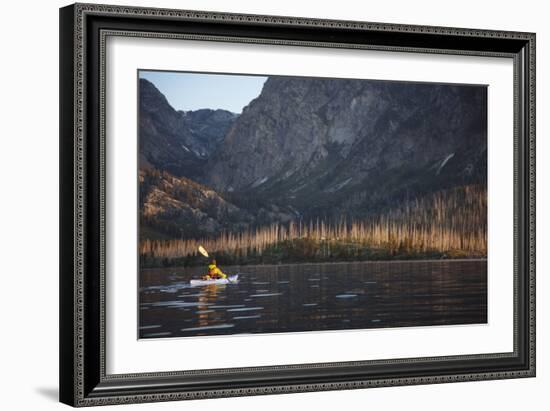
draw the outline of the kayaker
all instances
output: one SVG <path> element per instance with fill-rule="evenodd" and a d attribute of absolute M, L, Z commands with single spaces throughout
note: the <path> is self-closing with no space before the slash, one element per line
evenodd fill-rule
<path fill-rule="evenodd" d="M 208 272 L 206 276 L 204 278 L 205 280 L 216 279 L 226 279 L 227 275 L 220 270 L 217 266 L 215 258 L 214 261 L 213 259 L 208 267 Z"/>

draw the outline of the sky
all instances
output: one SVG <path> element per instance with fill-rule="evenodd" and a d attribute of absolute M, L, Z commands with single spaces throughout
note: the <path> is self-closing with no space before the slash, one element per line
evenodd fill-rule
<path fill-rule="evenodd" d="M 146 71 L 140 70 L 139 76 L 152 82 L 164 95 L 174 109 L 186 111 L 206 108 L 213 109 L 224 109 L 236 113 L 241 113 L 243 108 L 252 100 L 259 95 L 267 78 L 266 76 L 235 75 L 194 73 L 158 71 Z"/>

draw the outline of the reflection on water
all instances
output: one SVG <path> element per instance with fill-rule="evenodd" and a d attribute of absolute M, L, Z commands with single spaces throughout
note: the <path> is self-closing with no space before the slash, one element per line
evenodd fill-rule
<path fill-rule="evenodd" d="M 141 271 L 140 287 L 139 336 L 145 338 L 196 336 L 251 333 L 264 333 L 438 325 L 487 323 L 487 264 L 486 260 L 462 260 L 464 261 L 375 262 L 265 266 L 223 267 L 230 274 L 240 273 L 238 284 L 191 287 L 188 280 L 201 276 L 203 267 L 150 269 Z"/>

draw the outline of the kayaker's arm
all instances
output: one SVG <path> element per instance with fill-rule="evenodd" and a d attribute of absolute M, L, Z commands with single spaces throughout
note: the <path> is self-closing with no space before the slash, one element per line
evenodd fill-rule
<path fill-rule="evenodd" d="M 228 276 L 218 268 L 217 271 L 218 271 L 218 275 L 223 279 L 226 279 Z"/>

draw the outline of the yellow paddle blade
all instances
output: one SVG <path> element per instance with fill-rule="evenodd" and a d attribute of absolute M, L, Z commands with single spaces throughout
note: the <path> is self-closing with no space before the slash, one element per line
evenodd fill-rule
<path fill-rule="evenodd" d="M 208 257 L 209 257 L 209 255 L 207 251 L 201 246 L 200 247 L 199 245 L 198 250 L 203 256 Z"/>

